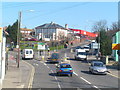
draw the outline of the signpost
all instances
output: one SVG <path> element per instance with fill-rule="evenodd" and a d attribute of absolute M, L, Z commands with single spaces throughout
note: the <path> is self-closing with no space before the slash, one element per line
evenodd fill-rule
<path fill-rule="evenodd" d="M 38 50 L 45 50 L 45 43 L 38 43 Z"/>
<path fill-rule="evenodd" d="M 112 44 L 112 50 L 120 50 L 120 44 Z"/>

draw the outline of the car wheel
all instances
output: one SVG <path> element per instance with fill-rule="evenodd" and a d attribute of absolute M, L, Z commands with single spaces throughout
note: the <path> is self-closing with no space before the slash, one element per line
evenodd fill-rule
<path fill-rule="evenodd" d="M 57 75 L 59 76 L 60 75 L 57 71 Z"/>
<path fill-rule="evenodd" d="M 69 75 L 72 77 L 72 74 Z"/>

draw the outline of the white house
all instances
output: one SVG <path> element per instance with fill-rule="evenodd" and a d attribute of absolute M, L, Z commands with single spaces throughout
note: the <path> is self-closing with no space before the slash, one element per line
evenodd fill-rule
<path fill-rule="evenodd" d="M 67 38 L 68 30 L 67 25 L 66 23 L 65 27 L 63 27 L 53 22 L 45 24 L 44 24 L 37 27 L 35 27 L 35 34 L 37 38 L 37 39 L 48 40 L 46 41 L 53 40 L 60 40 L 65 38 L 66 36 Z"/>
<path fill-rule="evenodd" d="M 6 44 L 6 35 L 8 35 L 8 33 L 4 30 L 2 30 L 4 29 L 0 27 L 0 89 L 2 86 L 2 82 L 4 78 L 5 74 L 5 69 L 6 71 L 5 67 L 6 69 L 5 65 L 6 53 L 6 46 L 5 48 Z"/>

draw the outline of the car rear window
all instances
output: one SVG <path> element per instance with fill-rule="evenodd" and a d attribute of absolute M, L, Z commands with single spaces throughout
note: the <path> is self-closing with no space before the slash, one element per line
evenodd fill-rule
<path fill-rule="evenodd" d="M 28 50 L 27 52 L 26 50 L 26 54 L 29 54 Z"/>
<path fill-rule="evenodd" d="M 69 65 L 61 65 L 61 68 L 71 68 L 71 66 Z"/>
<path fill-rule="evenodd" d="M 52 59 L 59 59 L 59 54 L 57 53 L 53 53 L 51 56 Z"/>
<path fill-rule="evenodd" d="M 30 51 L 30 54 L 32 54 L 32 51 Z"/>

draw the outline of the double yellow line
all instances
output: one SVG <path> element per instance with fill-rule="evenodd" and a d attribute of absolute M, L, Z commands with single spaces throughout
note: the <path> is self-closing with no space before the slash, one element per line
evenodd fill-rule
<path fill-rule="evenodd" d="M 28 88 L 28 89 L 32 89 L 33 77 L 34 79 L 35 68 L 30 64 L 24 61 L 23 62 L 27 64 L 31 67 L 32 67 L 32 69 L 29 81 Z"/>

